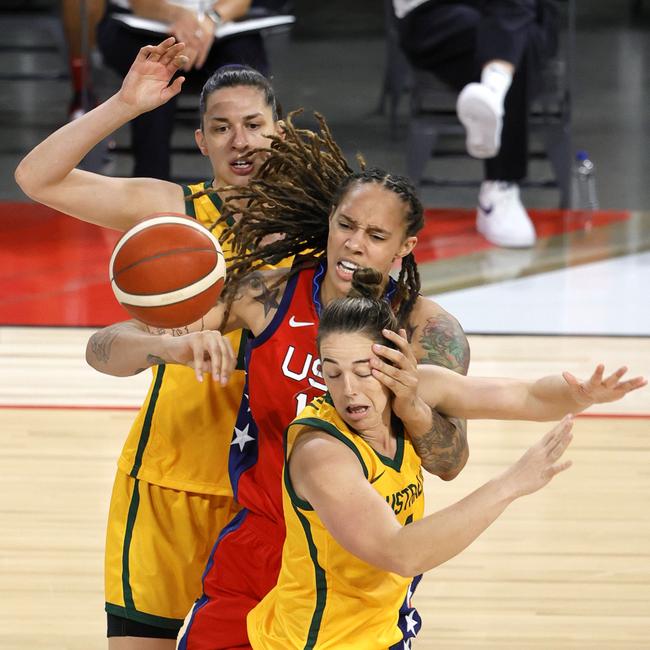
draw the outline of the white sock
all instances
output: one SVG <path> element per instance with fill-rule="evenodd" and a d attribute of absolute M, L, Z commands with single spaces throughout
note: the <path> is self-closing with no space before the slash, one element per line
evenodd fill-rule
<path fill-rule="evenodd" d="M 507 68 L 500 64 L 492 62 L 485 66 L 482 71 L 481 78 L 481 83 L 493 91 L 502 104 L 512 82 L 512 75 Z"/>

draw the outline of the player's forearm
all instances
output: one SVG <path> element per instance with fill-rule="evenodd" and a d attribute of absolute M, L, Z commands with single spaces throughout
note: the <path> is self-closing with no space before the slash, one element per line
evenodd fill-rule
<path fill-rule="evenodd" d="M 149 367 L 171 361 L 166 358 L 167 348 L 165 344 L 167 337 L 158 335 L 153 335 L 146 331 L 144 327 L 134 321 L 126 321 L 101 329 L 91 336 L 88 342 L 86 352 L 86 360 L 92 367 L 100 372 L 115 376 L 130 376 L 136 374 Z"/>
<path fill-rule="evenodd" d="M 488 482 L 460 501 L 423 519 L 396 530 L 391 539 L 383 540 L 389 557 L 384 565 L 390 570 L 406 577 L 418 575 L 448 561 L 467 547 L 495 521 L 515 498 L 515 494 L 503 478 L 499 477 Z"/>
<path fill-rule="evenodd" d="M 402 420 L 406 430 L 425 470 L 445 480 L 451 480 L 458 475 L 466 463 L 469 455 L 466 432 L 466 424 L 464 420 L 447 418 L 419 399 L 417 404 L 411 412 L 408 418 Z"/>
<path fill-rule="evenodd" d="M 16 182 L 27 195 L 36 200 L 46 203 L 48 188 L 62 182 L 74 169 L 92 148 L 117 129 L 135 117 L 138 114 L 115 95 L 101 105 L 77 119 L 67 124 L 56 131 L 31 151 L 21 162 L 15 172 Z"/>

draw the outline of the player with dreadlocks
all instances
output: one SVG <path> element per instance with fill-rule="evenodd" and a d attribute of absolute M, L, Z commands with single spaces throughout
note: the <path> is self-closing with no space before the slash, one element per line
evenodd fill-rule
<path fill-rule="evenodd" d="M 155 336 L 131 326 L 115 330 L 110 358 L 95 360 L 89 344 L 89 359 L 96 368 L 114 374 L 128 374 L 151 364 L 150 359 L 192 365 L 200 376 L 208 368 L 216 377 L 221 373 L 217 329 L 246 328 L 254 335 L 246 353 L 247 382 L 230 450 L 229 467 L 234 495 L 243 509 L 220 534 L 203 577 L 204 596 L 196 603 L 179 646 L 188 649 L 247 647 L 246 615 L 276 583 L 285 533 L 281 494 L 284 429 L 309 401 L 326 391 L 315 343 L 321 308 L 350 292 L 353 272 L 360 267 L 372 267 L 381 273 L 384 296 L 392 305 L 408 333 L 416 359 L 421 363 L 434 363 L 465 373 L 469 360 L 467 341 L 458 323 L 435 303 L 419 295 L 419 278 L 412 251 L 423 223 L 422 207 L 407 179 L 375 169 L 352 172 L 322 119 L 320 133 L 297 129 L 289 119 L 283 139 L 274 139 L 271 151 L 256 179 L 230 196 L 241 206 L 238 222 L 225 236 L 233 235 L 236 256 L 231 260 L 226 298 L 202 320 L 204 329 L 181 336 Z M 427 427 L 407 428 L 424 468 L 446 480 L 455 477 L 467 460 L 467 449 L 464 423 L 446 419 L 433 411 Z M 292 270 L 262 271 L 260 266 L 298 254 Z M 399 259 L 403 265 L 396 281 L 388 274 Z M 281 233 L 283 238 L 266 245 L 263 241 L 268 235 Z"/>

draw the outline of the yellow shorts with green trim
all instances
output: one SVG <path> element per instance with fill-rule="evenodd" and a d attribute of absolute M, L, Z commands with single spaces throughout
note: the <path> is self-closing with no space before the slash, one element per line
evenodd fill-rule
<path fill-rule="evenodd" d="M 148 624 L 171 629 L 180 628 L 186 615 L 202 591 L 201 579 L 208 557 L 221 529 L 232 519 L 239 509 L 230 497 L 190 493 L 161 487 L 133 478 L 118 470 L 113 489 L 108 520 L 105 557 L 105 587 L 106 609 L 108 613 Z"/>

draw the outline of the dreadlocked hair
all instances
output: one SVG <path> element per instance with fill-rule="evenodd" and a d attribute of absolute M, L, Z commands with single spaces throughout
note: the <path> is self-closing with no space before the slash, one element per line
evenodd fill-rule
<path fill-rule="evenodd" d="M 230 240 L 232 251 L 224 293 L 228 303 L 232 301 L 238 287 L 244 277 L 267 264 L 275 265 L 292 256 L 300 256 L 300 264 L 294 265 L 293 272 L 314 265 L 326 256 L 330 214 L 351 188 L 359 184 L 376 183 L 397 194 L 407 208 L 406 221 L 406 236 L 414 236 L 423 226 L 423 210 L 412 184 L 404 177 L 390 174 L 380 169 L 365 169 L 365 162 L 361 156 L 356 156 L 360 171 L 355 172 L 349 165 L 322 115 L 314 113 L 319 125 L 318 132 L 295 127 L 292 119 L 303 111 L 298 109 L 287 116 L 283 139 L 274 135 L 270 149 L 257 149 L 269 154 L 257 175 L 247 186 L 218 188 L 227 195 L 222 216 L 217 223 L 227 222 L 229 213 L 240 213 L 239 221 L 223 230 L 221 242 Z M 410 254 L 403 258 L 393 303 L 399 323 L 405 325 L 419 294 L 420 280 L 414 257 Z"/>

